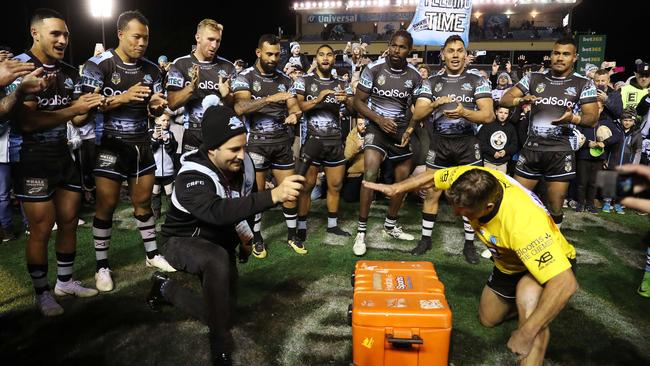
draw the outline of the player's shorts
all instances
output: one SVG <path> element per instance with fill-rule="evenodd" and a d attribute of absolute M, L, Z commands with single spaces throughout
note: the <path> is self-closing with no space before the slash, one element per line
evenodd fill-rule
<path fill-rule="evenodd" d="M 270 169 L 287 170 L 295 168 L 295 164 L 294 155 L 292 150 L 293 140 L 279 140 L 278 143 L 249 143 L 246 148 L 254 164 L 256 171 L 262 171 Z"/>
<path fill-rule="evenodd" d="M 54 193 L 57 188 L 65 189 L 70 191 L 81 192 L 81 182 L 80 169 L 71 157 L 69 149 L 65 143 L 52 144 L 42 143 L 34 146 L 23 145 L 20 151 L 20 161 L 13 166 L 11 170 L 15 195 L 19 200 L 27 202 L 42 202 L 51 200 Z"/>
<path fill-rule="evenodd" d="M 506 274 L 502 272 L 495 266 L 486 284 L 493 292 L 504 299 L 513 300 L 516 298 L 516 288 L 519 280 L 529 272 L 527 271 L 514 274 Z M 569 259 L 572 267 L 571 268 L 574 273 L 576 272 L 576 259 Z"/>
<path fill-rule="evenodd" d="M 183 134 L 182 143 L 182 152 L 183 154 L 187 152 L 197 150 L 202 143 L 202 132 L 198 129 L 186 129 Z"/>
<path fill-rule="evenodd" d="M 119 181 L 122 181 L 131 177 L 136 177 L 151 174 L 155 171 L 156 166 L 150 143 L 127 143 L 118 139 L 104 136 L 101 141 L 101 145 L 97 148 L 96 161 L 94 172 L 95 176 L 97 176 Z"/>
<path fill-rule="evenodd" d="M 400 142 L 395 140 L 389 136 L 377 126 L 373 123 L 367 124 L 366 133 L 364 139 L 364 149 L 372 149 L 381 152 L 384 159 L 387 158 L 393 162 L 399 162 L 407 160 L 411 158 L 413 154 L 409 146 L 403 147 L 398 147 Z"/>
<path fill-rule="evenodd" d="M 432 138 L 426 160 L 426 166 L 433 169 L 442 169 L 462 165 L 466 165 L 483 166 L 483 161 L 480 148 L 479 139 L 474 136 L 449 136 L 434 134 Z"/>
<path fill-rule="evenodd" d="M 516 174 L 524 178 L 536 180 L 543 178 L 547 181 L 551 182 L 556 181 L 560 182 L 572 180 L 576 175 L 576 163 L 574 151 L 534 151 L 524 147 L 519 153 L 519 158 L 516 165 Z"/>
<path fill-rule="evenodd" d="M 317 166 L 334 167 L 346 164 L 346 160 L 344 154 L 344 147 L 340 139 L 320 139 L 322 144 L 322 148 L 320 152 L 317 156 L 312 157 L 312 161 L 311 164 Z M 301 155 L 305 145 L 303 144 L 301 151 Z"/>

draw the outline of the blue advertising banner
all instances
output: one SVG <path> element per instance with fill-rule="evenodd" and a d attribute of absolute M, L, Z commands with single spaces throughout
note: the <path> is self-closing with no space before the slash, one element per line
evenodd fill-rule
<path fill-rule="evenodd" d="M 407 29 L 413 37 L 415 45 L 435 45 L 442 46 L 447 38 L 452 35 L 459 35 L 468 46 L 469 38 L 468 39 L 471 16 L 472 4 L 472 0 L 420 0 L 411 23 Z"/>

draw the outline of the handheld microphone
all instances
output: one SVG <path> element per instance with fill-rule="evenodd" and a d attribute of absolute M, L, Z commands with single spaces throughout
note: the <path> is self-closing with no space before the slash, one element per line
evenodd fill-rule
<path fill-rule="evenodd" d="M 323 147 L 322 143 L 318 139 L 312 138 L 308 138 L 301 150 L 301 153 L 299 159 L 297 163 L 296 174 L 300 175 L 305 177 L 308 169 L 314 159 L 318 156 L 321 151 Z"/>

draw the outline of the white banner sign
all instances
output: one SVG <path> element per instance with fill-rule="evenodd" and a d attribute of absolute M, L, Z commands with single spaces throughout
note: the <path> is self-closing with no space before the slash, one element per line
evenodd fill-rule
<path fill-rule="evenodd" d="M 441 46 L 448 37 L 452 35 L 460 35 L 467 46 L 469 42 L 468 38 L 471 16 L 472 0 L 420 0 L 411 23 L 407 29 L 413 37 L 415 45 L 436 45 Z"/>

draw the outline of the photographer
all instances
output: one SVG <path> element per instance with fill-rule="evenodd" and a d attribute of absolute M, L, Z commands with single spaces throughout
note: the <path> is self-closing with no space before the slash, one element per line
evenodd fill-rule
<path fill-rule="evenodd" d="M 231 365 L 232 337 L 229 330 L 231 309 L 236 301 L 234 294 L 237 282 L 237 270 L 235 262 L 235 249 L 238 243 L 240 262 L 245 262 L 250 254 L 253 234 L 247 220 L 255 214 L 271 208 L 277 203 L 296 200 L 302 187 L 303 177 L 292 175 L 283 180 L 281 184 L 272 190 L 256 192 L 255 173 L 252 160 L 245 150 L 246 142 L 246 129 L 231 109 L 221 106 L 208 107 L 203 117 L 202 126 L 203 143 L 199 149 L 185 154 L 182 158 L 182 166 L 177 177 L 172 198 L 172 205 L 162 228 L 163 250 L 169 261 L 178 270 L 197 275 L 201 281 L 202 297 L 158 271 L 152 277 L 153 285 L 147 301 L 152 310 L 159 311 L 161 304 L 170 303 L 204 322 L 209 328 L 209 337 L 214 365 Z"/>

